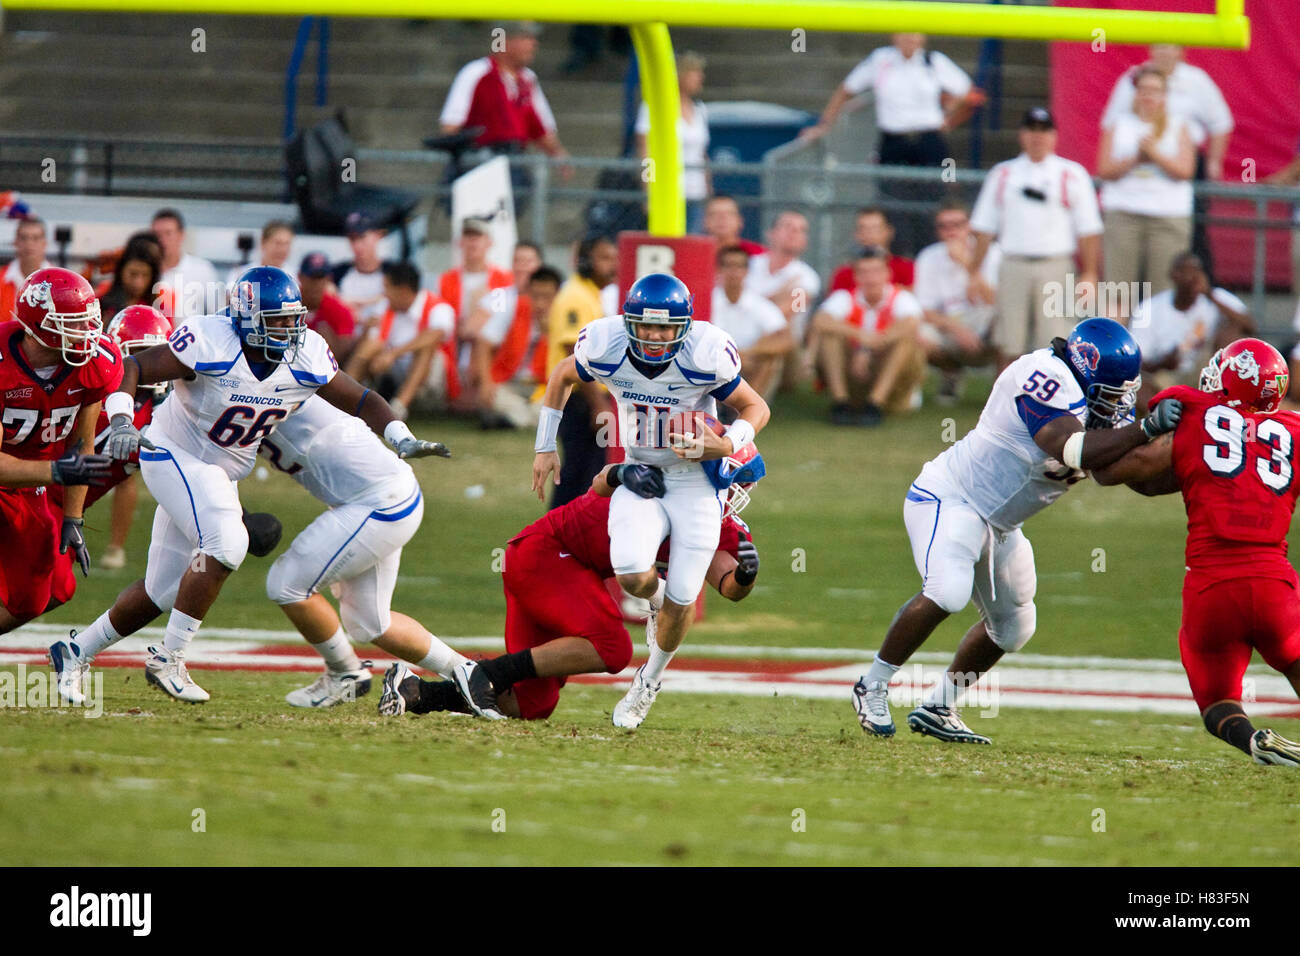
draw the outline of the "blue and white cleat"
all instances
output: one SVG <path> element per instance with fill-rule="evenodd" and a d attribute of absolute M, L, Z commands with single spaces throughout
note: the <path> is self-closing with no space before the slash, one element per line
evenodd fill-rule
<path fill-rule="evenodd" d="M 933 737 L 948 742 L 982 744 L 986 745 L 991 744 L 991 738 L 973 732 L 961 719 L 955 709 L 939 706 L 922 706 L 912 711 L 908 716 L 908 726 L 914 732 Z"/>
<path fill-rule="evenodd" d="M 1255 763 L 1265 765 L 1271 765 L 1300 767 L 1300 745 L 1268 729 L 1263 729 L 1256 732 L 1251 739 L 1251 753 Z"/>
<path fill-rule="evenodd" d="M 181 651 L 170 651 L 160 645 L 152 645 L 147 648 L 147 656 L 145 666 L 147 681 L 174 699 L 188 703 L 201 703 L 209 700 L 211 695 L 194 682 L 189 674 L 185 661 L 185 653 Z"/>
<path fill-rule="evenodd" d="M 62 699 L 72 704 L 85 705 L 84 683 L 89 673 L 89 660 L 81 657 L 80 648 L 75 641 L 77 631 L 73 630 L 69 634 L 68 639 L 58 641 L 49 647 L 48 656 L 51 665 L 57 676 L 57 692 Z"/>
<path fill-rule="evenodd" d="M 872 736 L 890 738 L 895 735 L 896 729 L 890 711 L 888 701 L 888 682 L 876 681 L 867 682 L 860 678 L 853 687 L 852 694 L 854 707 L 863 731 Z"/>

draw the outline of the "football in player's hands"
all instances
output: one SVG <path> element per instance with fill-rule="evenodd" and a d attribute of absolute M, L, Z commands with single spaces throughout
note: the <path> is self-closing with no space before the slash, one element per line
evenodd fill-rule
<path fill-rule="evenodd" d="M 698 436 L 706 429 L 712 430 L 714 434 L 720 436 L 725 433 L 725 427 L 715 418 L 702 411 L 678 412 L 669 418 L 666 429 L 666 436 L 670 446 L 682 449 L 689 449 L 694 446 Z"/>

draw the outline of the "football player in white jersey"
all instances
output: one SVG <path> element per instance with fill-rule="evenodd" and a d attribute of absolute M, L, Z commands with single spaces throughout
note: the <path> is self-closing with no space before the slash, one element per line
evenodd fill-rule
<path fill-rule="evenodd" d="M 634 729 L 644 720 L 659 690 L 661 675 L 684 637 L 717 544 L 723 510 L 719 492 L 701 462 L 728 457 L 751 442 L 770 416 L 767 404 L 742 377 L 738 350 L 729 335 L 708 323 L 692 323 L 692 296 L 684 284 L 672 275 L 657 273 L 640 278 L 629 291 L 622 315 L 599 319 L 583 328 L 571 356 L 556 366 L 548 382 L 538 429 L 532 486 L 541 498 L 550 475 L 559 476 L 556 437 L 562 409 L 573 386 L 582 381 L 603 383 L 615 398 L 620 420 L 620 436 L 628 462 L 653 466 L 662 471 L 662 483 L 615 488 L 608 521 L 611 564 L 624 591 L 650 601 L 656 638 L 648 661 L 636 672 L 631 689 L 613 710 L 614 725 Z M 668 422 L 676 413 L 698 411 L 715 415 L 717 400 L 727 403 L 739 416 L 721 437 L 706 428 L 689 440 L 669 445 Z M 659 581 L 654 559 L 662 541 L 671 534 L 666 582 Z M 473 680 L 467 694 L 473 707 Z"/>
<path fill-rule="evenodd" d="M 205 702 L 210 696 L 192 680 L 185 664 L 186 651 L 229 574 L 241 565 L 250 544 L 235 483 L 252 471 L 260 442 L 295 408 L 314 394 L 365 421 L 405 458 L 448 453 L 443 445 L 417 440 L 380 397 L 338 370 L 336 361 L 321 337 L 307 328 L 297 282 L 277 267 L 248 269 L 232 287 L 226 314 L 193 317 L 177 328 L 166 343 L 132 355 L 125 362 L 121 386 L 105 402 L 111 428 L 105 450 L 121 461 L 138 451 L 141 475 L 157 503 L 145 578 L 128 587 L 88 629 L 51 648 L 51 660 L 59 661 L 59 687 L 77 688 L 92 656 L 171 609 L 163 645 L 149 648 L 146 679 L 172 697 L 189 702 Z M 136 387 L 174 380 L 172 395 L 162 403 L 142 435 L 132 423 Z"/>
<path fill-rule="evenodd" d="M 261 443 L 260 454 L 329 507 L 295 538 L 289 549 L 279 556 L 267 573 L 267 593 L 326 662 L 326 670 L 312 685 L 289 692 L 285 700 L 297 707 L 329 707 L 361 697 L 370 689 L 371 672 L 359 659 L 350 642 L 371 643 L 410 663 L 449 676 L 456 665 L 466 660 L 409 616 L 390 610 L 403 547 L 417 532 L 423 516 L 423 499 L 413 470 L 359 420 L 312 396 Z M 332 589 L 340 604 L 338 613 L 320 591 Z"/>
<path fill-rule="evenodd" d="M 1128 331 L 1110 319 L 1094 318 L 1081 321 L 1066 339 L 1055 338 L 1050 346 L 1019 357 L 998 376 L 975 429 L 924 467 L 905 497 L 904 519 L 923 589 L 899 609 L 868 672 L 853 687 L 853 701 L 864 732 L 890 738 L 895 731 L 888 705 L 888 683 L 942 621 L 974 600 L 981 618 L 966 634 L 947 672 L 907 719 L 912 731 L 952 742 L 991 743 L 988 737 L 972 732 L 956 713 L 957 696 L 1008 652 L 1018 651 L 1034 634 L 1036 577 L 1032 547 L 1020 528 L 1024 521 L 1056 500 L 1090 469 L 1106 467 L 1131 449 L 1175 428 L 1182 407 L 1175 402 L 1163 403 L 1141 422 L 1129 424 L 1140 379 L 1140 351 Z"/>

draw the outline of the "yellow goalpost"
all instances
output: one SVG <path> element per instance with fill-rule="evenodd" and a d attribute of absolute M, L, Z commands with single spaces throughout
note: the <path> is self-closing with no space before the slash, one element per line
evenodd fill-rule
<path fill-rule="evenodd" d="M 1251 24 L 1244 14 L 1244 0 L 1216 0 L 1214 14 L 1203 14 L 897 0 L 603 0 L 495 0 L 478 5 L 462 0 L 4 0 L 7 8 L 69 11 L 354 16 L 406 18 L 500 18 L 572 23 L 627 23 L 641 67 L 642 86 L 651 121 L 647 150 L 654 174 L 647 183 L 649 230 L 661 236 L 681 236 L 685 230 L 685 208 L 681 190 L 682 160 L 677 132 L 679 94 L 669 26 L 890 33 L 913 32 L 943 35 L 1136 44 L 1164 42 L 1190 46 L 1248 49 Z"/>

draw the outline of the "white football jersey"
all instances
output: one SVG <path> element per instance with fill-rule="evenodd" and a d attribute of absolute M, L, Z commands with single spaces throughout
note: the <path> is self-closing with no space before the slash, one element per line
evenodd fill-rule
<path fill-rule="evenodd" d="M 732 338 L 719 328 L 704 322 L 693 322 L 678 353 L 651 379 L 634 365 L 628 350 L 628 338 L 622 316 L 611 316 L 589 323 L 580 334 L 574 349 L 579 375 L 585 380 L 603 383 L 616 400 L 619 416 L 619 436 L 629 461 L 664 466 L 681 462 L 667 443 L 667 421 L 676 413 L 698 410 L 716 416 L 716 400 L 726 399 L 741 381 L 740 357 Z"/>
<path fill-rule="evenodd" d="M 998 376 L 975 428 L 926 466 L 940 469 L 987 522 L 1000 531 L 1010 531 L 1053 502 L 1086 473 L 1071 468 L 1046 454 L 1035 442 L 1026 420 L 1043 423 L 1062 413 L 1073 415 L 1082 423 L 1087 413 L 1084 392 L 1068 366 L 1047 347 L 1019 357 Z M 1032 403 L 1022 413 L 1022 395 Z M 915 484 L 923 488 L 925 471 Z"/>
<path fill-rule="evenodd" d="M 287 415 L 334 377 L 338 370 L 337 362 L 323 339 L 313 331 L 307 331 L 305 341 L 292 362 L 277 364 L 267 378 L 259 380 L 250 369 L 232 319 L 225 315 L 204 315 L 185 320 L 167 340 L 172 353 L 196 374 L 193 380 L 177 379 L 171 395 L 159 406 L 143 434 L 161 448 L 176 447 L 201 461 L 218 465 L 236 482 L 251 472 L 261 439 L 272 433 Z"/>
<path fill-rule="evenodd" d="M 319 397 L 310 397 L 278 427 L 274 435 L 263 440 L 260 453 L 276 468 L 288 474 L 316 498 L 331 507 L 353 504 L 371 504 L 376 510 L 401 502 L 411 497 L 418 487 L 413 471 L 407 462 L 402 460 L 360 419 L 344 412 Z"/>

